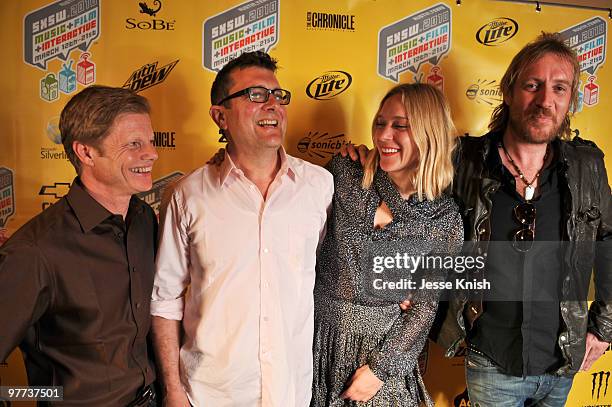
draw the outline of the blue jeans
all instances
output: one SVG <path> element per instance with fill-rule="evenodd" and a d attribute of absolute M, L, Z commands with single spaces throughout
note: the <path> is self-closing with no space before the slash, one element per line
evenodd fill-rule
<path fill-rule="evenodd" d="M 553 407 L 563 407 L 572 385 L 573 378 L 547 374 L 523 377 L 517 377 L 504 374 L 491 360 L 468 349 L 467 355 L 465 359 L 467 388 L 472 407 L 517 407 L 530 406 Z"/>

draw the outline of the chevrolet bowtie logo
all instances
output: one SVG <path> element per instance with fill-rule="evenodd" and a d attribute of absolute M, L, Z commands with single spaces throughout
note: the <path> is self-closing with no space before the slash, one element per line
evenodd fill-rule
<path fill-rule="evenodd" d="M 52 185 L 43 185 L 39 191 L 39 195 L 44 196 L 51 196 L 57 199 L 61 198 L 68 193 L 71 184 L 63 182 L 57 182 Z"/>

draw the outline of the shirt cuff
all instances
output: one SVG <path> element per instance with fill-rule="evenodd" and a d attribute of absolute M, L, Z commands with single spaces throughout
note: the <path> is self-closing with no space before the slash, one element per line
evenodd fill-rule
<path fill-rule="evenodd" d="M 150 306 L 150 312 L 152 316 L 156 316 L 171 320 L 183 320 L 184 301 L 184 297 L 171 300 L 152 300 Z"/>

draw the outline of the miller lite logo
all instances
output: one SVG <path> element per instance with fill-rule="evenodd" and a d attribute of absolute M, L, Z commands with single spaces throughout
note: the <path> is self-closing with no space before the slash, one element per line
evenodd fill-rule
<path fill-rule="evenodd" d="M 342 93 L 348 89 L 352 82 L 352 77 L 348 72 L 342 71 L 329 71 L 314 79 L 307 85 L 306 94 L 311 98 L 318 100 L 325 100 L 330 99 Z"/>
<path fill-rule="evenodd" d="M 512 19 L 504 17 L 499 17 L 483 25 L 476 33 L 476 40 L 481 44 L 487 46 L 497 46 L 509 40 L 517 34 L 519 28 L 518 23 Z"/>

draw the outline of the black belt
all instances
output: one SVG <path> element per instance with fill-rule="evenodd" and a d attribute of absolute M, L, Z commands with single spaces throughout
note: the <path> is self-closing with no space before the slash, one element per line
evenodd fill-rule
<path fill-rule="evenodd" d="M 148 385 L 139 390 L 135 399 L 125 407 L 137 407 L 156 406 L 155 401 L 156 395 L 154 387 L 152 385 Z"/>

